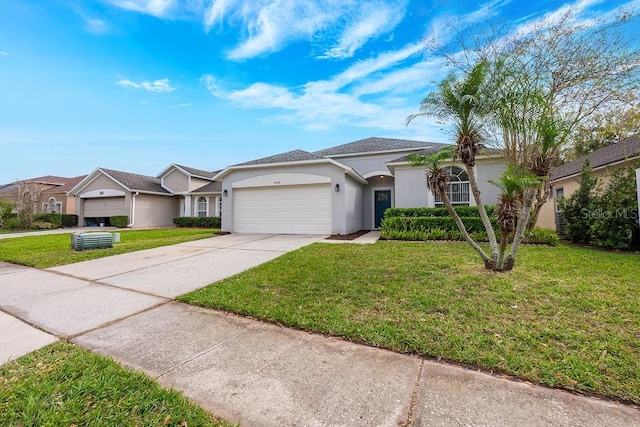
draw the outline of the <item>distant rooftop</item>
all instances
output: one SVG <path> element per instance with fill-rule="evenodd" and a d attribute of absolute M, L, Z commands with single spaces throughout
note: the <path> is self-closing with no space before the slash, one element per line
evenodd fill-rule
<path fill-rule="evenodd" d="M 434 143 L 420 141 L 375 137 L 368 138 L 345 144 L 340 145 L 317 151 L 314 154 L 321 156 L 331 156 L 355 154 L 363 153 L 380 152 L 415 149 L 425 148 L 434 145 Z"/>
<path fill-rule="evenodd" d="M 177 164 L 174 166 L 176 166 L 186 171 L 192 175 L 198 176 L 206 178 L 212 178 L 220 171 L 207 171 Z"/>
<path fill-rule="evenodd" d="M 636 135 L 615 144 L 605 147 L 581 157 L 573 161 L 558 167 L 550 172 L 550 180 L 552 181 L 579 173 L 586 160 L 589 160 L 591 168 L 597 168 L 640 156 L 640 136 Z"/>

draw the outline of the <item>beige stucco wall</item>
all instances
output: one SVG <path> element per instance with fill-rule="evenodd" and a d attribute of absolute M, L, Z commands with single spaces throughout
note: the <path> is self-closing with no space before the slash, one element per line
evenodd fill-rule
<path fill-rule="evenodd" d="M 123 187 L 112 180 L 106 176 L 101 174 L 88 184 L 79 191 L 80 194 L 93 190 L 110 189 L 122 191 L 126 191 Z"/>
<path fill-rule="evenodd" d="M 188 187 L 189 183 L 189 177 L 183 173 L 175 169 L 174 169 L 162 178 L 162 183 L 164 187 L 168 188 L 172 191 L 176 192 L 180 192 L 189 191 Z"/>
<path fill-rule="evenodd" d="M 140 193 L 136 196 L 135 205 L 135 216 L 133 219 L 134 223 L 133 228 L 142 228 L 169 227 L 173 226 L 173 218 L 178 217 L 178 197 L 170 196 L 164 196 Z M 133 221 L 130 215 L 129 222 Z"/>
<path fill-rule="evenodd" d="M 188 191 L 194 191 L 210 183 L 211 183 L 211 181 L 193 177 L 191 177 L 190 190 Z"/>

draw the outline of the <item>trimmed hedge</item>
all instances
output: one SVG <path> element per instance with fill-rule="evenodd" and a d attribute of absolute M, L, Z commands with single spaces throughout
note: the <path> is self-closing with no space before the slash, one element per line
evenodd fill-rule
<path fill-rule="evenodd" d="M 208 228 L 221 228 L 221 217 L 178 217 L 173 219 L 173 223 L 178 227 L 185 227 Z"/>
<path fill-rule="evenodd" d="M 62 228 L 63 227 L 76 227 L 78 224 L 78 215 L 68 214 L 62 214 L 61 219 Z"/>
<path fill-rule="evenodd" d="M 452 217 L 436 216 L 431 217 L 393 217 L 385 218 L 381 226 L 382 234 L 389 231 L 419 231 L 438 230 L 452 232 L 452 231 L 459 232 L 457 225 Z M 484 227 L 479 217 L 460 217 L 463 223 L 469 233 L 476 232 L 485 232 Z M 492 223 L 496 228 L 496 222 L 495 218 L 491 218 Z"/>
<path fill-rule="evenodd" d="M 385 211 L 384 216 L 386 218 L 399 217 L 449 217 L 449 214 L 446 208 L 435 208 L 422 207 L 418 208 L 390 208 Z M 479 212 L 477 206 L 456 206 L 454 209 L 460 217 L 479 217 Z M 492 206 L 486 205 L 485 209 L 489 217 L 493 217 L 495 210 L 495 206 L 491 205 Z"/>
<path fill-rule="evenodd" d="M 121 228 L 126 228 L 129 223 L 129 219 L 128 216 L 124 215 L 118 215 L 116 216 L 111 216 L 110 219 L 110 225 L 114 227 Z"/>

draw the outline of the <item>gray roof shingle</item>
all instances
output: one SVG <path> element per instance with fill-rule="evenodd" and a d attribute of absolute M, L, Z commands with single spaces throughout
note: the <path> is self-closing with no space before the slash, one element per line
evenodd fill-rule
<path fill-rule="evenodd" d="M 151 192 L 167 194 L 172 194 L 163 188 L 160 183 L 161 182 L 159 178 L 119 171 L 103 168 L 98 168 L 128 188 L 135 191 Z"/>
<path fill-rule="evenodd" d="M 317 151 L 313 154 L 329 157 L 339 155 L 345 155 L 363 153 L 381 152 L 398 150 L 417 149 L 429 147 L 434 144 L 428 142 L 409 140 L 375 137 L 371 137 L 364 139 Z"/>
<path fill-rule="evenodd" d="M 550 181 L 552 181 L 579 173 L 586 160 L 588 159 L 592 168 L 597 168 L 601 167 L 631 158 L 640 156 L 640 136 L 636 135 L 626 139 L 618 143 L 602 148 L 556 168 L 550 172 Z"/>
<path fill-rule="evenodd" d="M 408 161 L 408 157 L 413 154 L 422 155 L 428 155 L 433 154 L 437 152 L 441 149 L 452 144 L 431 143 L 432 145 L 415 153 L 408 154 L 404 156 L 387 163 L 405 162 Z M 479 151 L 478 155 L 491 155 L 500 154 L 502 150 L 491 148 L 484 148 Z"/>
<path fill-rule="evenodd" d="M 289 162 L 303 161 L 316 160 L 323 159 L 323 157 L 300 149 L 291 151 L 247 162 L 234 165 L 235 166 L 247 166 Z"/>
<path fill-rule="evenodd" d="M 190 192 L 190 194 L 211 193 L 219 193 L 222 191 L 222 187 L 221 182 L 211 182 L 211 183 Z"/>
<path fill-rule="evenodd" d="M 214 171 L 212 172 L 194 168 L 189 167 L 177 164 L 174 165 L 178 167 L 193 175 L 206 178 L 212 178 L 220 171 Z"/>

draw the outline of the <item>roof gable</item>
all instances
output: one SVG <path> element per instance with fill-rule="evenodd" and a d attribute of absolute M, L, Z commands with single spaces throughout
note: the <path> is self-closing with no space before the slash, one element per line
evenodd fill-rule
<path fill-rule="evenodd" d="M 578 174 L 584 165 L 585 161 L 589 160 L 590 166 L 594 169 L 602 167 L 640 156 L 640 136 L 635 135 L 618 143 L 602 148 L 556 168 L 550 172 L 550 179 L 551 181 L 577 174 Z"/>
<path fill-rule="evenodd" d="M 190 192 L 189 194 L 194 194 L 215 193 L 220 193 L 222 190 L 222 183 L 218 181 L 214 181 L 204 186 Z"/>
<path fill-rule="evenodd" d="M 138 191 L 171 194 L 161 186 L 161 182 L 159 178 L 143 175 L 135 174 L 127 172 L 119 171 L 103 168 L 97 168 L 101 171 L 112 178 L 131 191 Z"/>

